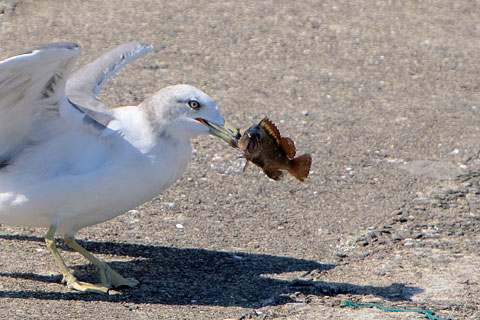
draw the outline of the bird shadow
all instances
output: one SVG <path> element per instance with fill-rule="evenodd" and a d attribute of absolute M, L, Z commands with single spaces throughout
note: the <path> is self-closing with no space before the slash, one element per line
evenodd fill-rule
<path fill-rule="evenodd" d="M 182 305 L 191 304 L 225 306 L 238 306 L 255 308 L 267 305 L 277 305 L 297 301 L 298 294 L 324 296 L 335 296 L 340 294 L 361 295 L 373 295 L 386 300 L 395 301 L 409 301 L 413 295 L 424 291 L 423 289 L 399 283 L 393 283 L 387 286 L 358 285 L 345 282 L 332 282 L 296 279 L 290 280 L 279 279 L 279 275 L 291 272 L 299 272 L 304 275 L 315 274 L 317 279 L 325 271 L 335 268 L 335 264 L 324 264 L 314 261 L 289 257 L 239 252 L 216 251 L 200 249 L 183 249 L 159 246 L 106 242 L 78 242 L 92 253 L 133 257 L 130 261 L 119 261 L 109 262 L 110 266 L 125 276 L 134 276 L 140 283 L 137 287 L 121 290 L 121 294 L 111 295 L 101 295 L 75 292 L 17 291 L 0 290 L 0 298 L 32 298 L 46 300 L 72 300 L 147 303 Z M 32 273 L 0 273 L 2 277 L 18 278 L 50 283 L 59 283 L 62 275 L 45 276 Z M 80 280 L 92 282 L 98 281 L 94 267 L 88 264 L 73 267 L 74 273 Z M 39 237 L 12 235 L 0 235 L 0 239 L 38 241 L 44 241 Z M 64 245 L 60 244 L 60 248 L 68 250 Z"/>

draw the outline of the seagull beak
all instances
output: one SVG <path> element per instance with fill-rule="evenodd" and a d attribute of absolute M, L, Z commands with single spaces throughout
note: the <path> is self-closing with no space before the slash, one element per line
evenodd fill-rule
<path fill-rule="evenodd" d="M 230 146 L 235 147 L 237 146 L 237 141 L 240 137 L 240 133 L 238 129 L 227 123 L 226 122 L 222 125 L 218 125 L 201 118 L 196 118 L 196 120 L 207 126 L 211 134 L 218 137 L 227 142 Z"/>

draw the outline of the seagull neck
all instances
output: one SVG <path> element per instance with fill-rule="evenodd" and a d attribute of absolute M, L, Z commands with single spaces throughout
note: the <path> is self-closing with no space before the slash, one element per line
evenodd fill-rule
<path fill-rule="evenodd" d="M 145 153 L 156 144 L 155 135 L 150 123 L 147 120 L 144 114 L 139 107 L 132 106 L 123 107 L 114 109 L 114 115 L 118 122 L 112 126 L 121 133 L 122 137 L 136 148 L 143 153 Z"/>

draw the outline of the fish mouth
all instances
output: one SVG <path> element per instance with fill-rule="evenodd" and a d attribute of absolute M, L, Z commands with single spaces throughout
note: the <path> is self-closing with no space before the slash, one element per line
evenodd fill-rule
<path fill-rule="evenodd" d="M 222 126 L 208 121 L 202 118 L 195 118 L 195 120 L 203 124 L 208 127 L 209 131 L 212 135 L 216 136 L 225 141 L 232 147 L 237 147 L 237 141 L 240 137 L 239 129 L 237 129 L 233 126 L 225 122 Z"/>

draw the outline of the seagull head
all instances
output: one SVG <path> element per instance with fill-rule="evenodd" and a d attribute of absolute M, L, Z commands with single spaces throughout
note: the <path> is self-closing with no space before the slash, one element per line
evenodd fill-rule
<path fill-rule="evenodd" d="M 214 101 L 206 94 L 200 90 L 190 85 L 176 85 L 166 87 L 155 94 L 148 103 L 144 103 L 147 108 L 147 112 L 157 128 L 157 131 L 168 130 L 171 134 L 188 139 L 197 135 L 209 133 L 222 139 L 231 145 L 235 144 L 235 138 L 238 134 L 238 130 L 225 122 Z"/>

